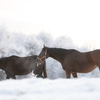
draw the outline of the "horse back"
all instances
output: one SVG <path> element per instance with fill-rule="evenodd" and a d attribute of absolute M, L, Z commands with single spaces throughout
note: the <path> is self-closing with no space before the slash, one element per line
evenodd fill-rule
<path fill-rule="evenodd" d="M 64 69 L 67 68 L 69 69 L 69 65 L 71 70 L 76 70 L 73 68 L 81 69 L 83 68 L 81 67 L 89 66 L 93 65 L 94 67 L 95 63 L 94 58 L 93 57 L 91 53 L 92 52 L 81 52 L 74 50 L 76 51 L 71 52 L 70 54 L 66 55 L 66 58 L 63 63 Z M 73 67 L 73 66 L 74 66 L 75 67 Z"/>
<path fill-rule="evenodd" d="M 97 50 L 91 51 L 91 55 L 95 62 L 97 66 L 100 66 L 100 50 L 98 48 Z"/>

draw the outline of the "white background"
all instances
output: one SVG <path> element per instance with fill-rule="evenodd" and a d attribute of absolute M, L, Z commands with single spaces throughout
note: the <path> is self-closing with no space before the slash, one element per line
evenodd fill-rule
<path fill-rule="evenodd" d="M 0 23 L 4 25 L 8 30 L 15 32 L 22 32 L 28 34 L 37 34 L 41 32 L 45 32 L 50 34 L 55 38 L 56 38 L 63 35 L 66 36 L 70 36 L 73 40 L 76 43 L 80 45 L 81 45 L 86 42 L 86 41 L 91 42 L 91 41 L 96 42 L 95 45 L 98 43 L 99 44 L 100 44 L 100 40 L 99 36 L 100 32 L 100 1 L 98 0 L 86 0 L 82 1 L 78 0 L 38 0 L 0 0 Z"/>

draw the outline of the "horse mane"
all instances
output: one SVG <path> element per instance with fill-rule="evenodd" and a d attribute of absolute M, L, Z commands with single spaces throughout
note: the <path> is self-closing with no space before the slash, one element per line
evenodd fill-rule
<path fill-rule="evenodd" d="M 56 48 L 47 48 L 48 51 L 52 53 L 61 55 L 70 53 L 76 50 L 72 49 L 68 49 Z"/>

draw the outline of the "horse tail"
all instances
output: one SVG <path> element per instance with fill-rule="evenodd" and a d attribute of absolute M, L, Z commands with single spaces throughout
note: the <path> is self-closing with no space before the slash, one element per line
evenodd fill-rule
<path fill-rule="evenodd" d="M 49 77 L 47 75 L 46 65 L 46 62 L 45 60 L 43 66 L 44 78 L 45 78 Z"/>

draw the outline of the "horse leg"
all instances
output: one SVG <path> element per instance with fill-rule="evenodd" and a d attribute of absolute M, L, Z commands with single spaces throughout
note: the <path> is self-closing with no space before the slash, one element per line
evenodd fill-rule
<path fill-rule="evenodd" d="M 76 78 L 77 78 L 77 73 L 76 72 L 72 72 L 73 77 Z"/>
<path fill-rule="evenodd" d="M 42 78 L 45 78 L 41 75 L 36 76 L 39 78 L 41 77 Z"/>
<path fill-rule="evenodd" d="M 42 73 L 41 73 L 37 75 L 38 79 L 39 77 L 44 78 L 42 75 Z"/>
<path fill-rule="evenodd" d="M 7 74 L 6 79 L 10 79 L 10 75 L 8 75 Z"/>
<path fill-rule="evenodd" d="M 12 79 L 16 79 L 15 75 L 12 75 Z"/>
<path fill-rule="evenodd" d="M 15 75 L 10 76 L 12 75 L 7 75 L 6 78 L 7 79 L 13 78 L 11 79 L 16 79 Z"/>
<path fill-rule="evenodd" d="M 65 72 L 66 70 L 66 77 L 69 78 L 70 78 L 71 74 L 70 70 L 66 69 Z"/>

